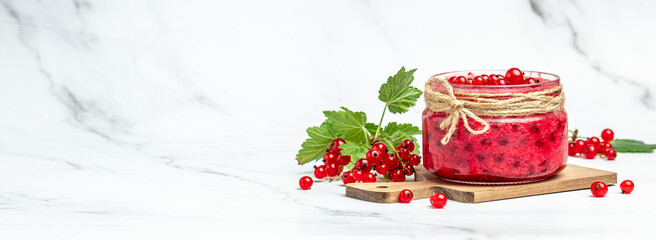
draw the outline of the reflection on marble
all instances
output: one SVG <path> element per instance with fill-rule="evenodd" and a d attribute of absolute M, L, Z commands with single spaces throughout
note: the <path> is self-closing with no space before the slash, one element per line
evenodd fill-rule
<path fill-rule="evenodd" d="M 582 238 L 646 237 L 656 210 L 653 204 L 656 154 L 620 154 L 617 161 L 570 159 L 572 163 L 619 172 L 620 179 L 633 179 L 637 186 L 635 193 L 623 197 L 614 186 L 606 198 L 594 200 L 586 190 L 478 204 L 449 203 L 444 210 L 430 209 L 426 198 L 407 204 L 374 204 L 345 197 L 342 184 L 317 181 L 311 191 L 298 191 L 298 177 L 311 174 L 312 167 L 295 165 L 294 156 L 305 136 L 305 127 L 322 122 L 321 110 L 344 106 L 369 113 L 369 119 L 376 119 L 383 107 L 377 100 L 377 86 L 401 66 L 416 68 L 417 88 L 432 74 L 449 70 L 507 68 L 511 66 L 560 74 L 565 85 L 570 125 L 590 136 L 609 126 L 620 137 L 656 142 L 652 126 L 656 116 L 656 85 L 648 71 L 656 60 L 655 1 L 509 1 L 502 3 L 487 1 L 446 2 L 436 1 L 332 1 L 328 2 L 284 1 L 36 1 L 0 0 L 0 161 L 0 235 L 10 239 L 58 238 L 64 239 L 133 238 L 218 238 L 240 234 L 269 236 L 273 234 L 341 236 L 380 235 L 386 238 L 444 236 L 464 239 L 527 238 L 563 236 Z M 421 104 L 402 116 L 386 116 L 387 120 L 420 123 Z"/>

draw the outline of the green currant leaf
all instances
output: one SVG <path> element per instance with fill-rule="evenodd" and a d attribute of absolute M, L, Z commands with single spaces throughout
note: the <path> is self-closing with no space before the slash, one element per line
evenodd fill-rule
<path fill-rule="evenodd" d="M 369 137 L 371 134 L 366 127 L 366 120 L 367 118 L 365 112 L 354 112 L 344 107 L 341 107 L 342 110 L 336 111 L 324 111 L 324 115 L 327 117 L 327 121 L 334 127 L 335 131 L 343 134 L 344 138 L 347 142 L 355 141 L 356 142 L 365 142 L 369 141 Z"/>
<path fill-rule="evenodd" d="M 341 155 L 346 155 L 351 156 L 351 163 L 349 163 L 346 167 L 346 169 L 349 169 L 353 167 L 355 162 L 361 158 L 365 158 L 367 153 L 372 146 L 367 143 L 360 143 L 352 141 L 341 145 L 338 147 L 343 150 L 341 150 Z"/>
<path fill-rule="evenodd" d="M 624 152 L 645 153 L 649 153 L 653 152 L 653 148 L 643 142 L 638 140 L 626 139 L 616 139 L 610 142 L 612 143 L 613 149 L 614 149 L 618 152 Z"/>
<path fill-rule="evenodd" d="M 393 148 L 401 144 L 402 141 L 406 139 L 410 139 L 415 142 L 417 141 L 414 135 L 418 135 L 422 134 L 421 130 L 417 127 L 409 123 L 399 124 L 395 122 L 389 122 L 383 129 L 381 133 L 381 138 L 386 144 L 389 143 L 393 144 L 392 148 Z"/>
<path fill-rule="evenodd" d="M 338 135 L 331 125 L 327 121 L 316 127 L 310 127 L 306 130 L 309 136 L 309 138 L 302 143 L 301 148 L 296 156 L 296 161 L 297 159 L 299 165 L 302 165 L 314 160 L 321 159 L 326 152 L 329 147 L 334 139 L 339 137 Z"/>
<path fill-rule="evenodd" d="M 382 85 L 379 91 L 379 99 L 385 103 L 390 112 L 395 113 L 403 113 L 408 111 L 410 107 L 415 105 L 417 99 L 421 96 L 422 92 L 417 88 L 410 86 L 414 79 L 413 73 L 417 70 L 413 69 L 407 72 L 403 66 L 395 75 L 388 78 L 387 82 Z"/>

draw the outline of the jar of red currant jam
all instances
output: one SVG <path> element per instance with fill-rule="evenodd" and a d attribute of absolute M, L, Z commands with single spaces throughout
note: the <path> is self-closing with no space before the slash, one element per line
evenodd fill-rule
<path fill-rule="evenodd" d="M 532 102 L 531 109 L 519 109 L 520 115 L 505 114 L 503 106 L 496 106 L 494 102 L 490 103 L 491 111 L 485 111 L 485 105 L 476 105 L 484 113 L 492 112 L 494 116 L 478 114 L 473 110 L 465 117 L 461 117 L 453 126 L 455 127 L 447 142 L 443 143 L 450 126 L 440 127 L 441 123 L 453 113 L 448 111 L 434 111 L 429 108 L 429 96 L 426 92 L 427 107 L 423 113 L 423 164 L 428 171 L 448 181 L 471 184 L 509 184 L 533 182 L 543 180 L 553 176 L 565 168 L 568 155 L 567 115 L 563 107 L 564 97 L 561 92 L 560 78 L 556 75 L 542 72 L 526 71 L 523 76 L 535 80 L 511 85 L 484 85 L 462 84 L 454 81 L 449 84 L 452 88 L 455 99 L 467 99 L 474 104 L 480 103 L 487 99 L 498 100 L 505 100 L 519 96 L 524 97 L 511 106 L 515 109 L 525 107 L 525 101 L 533 101 L 538 98 L 530 94 L 546 92 L 545 101 L 561 101 L 559 107 L 543 111 L 541 102 Z M 453 77 L 463 76 L 468 79 L 482 75 L 486 80 L 490 74 L 501 77 L 506 71 L 462 71 L 437 74 L 430 78 L 449 79 Z M 430 82 L 425 85 L 435 91 L 447 92 L 447 83 Z M 481 94 L 478 100 L 461 96 L 463 94 Z M 473 133 L 471 129 L 476 130 L 487 129 L 481 133 Z M 488 125 L 474 119 L 475 117 L 487 123 Z M 508 103 L 500 101 L 499 105 Z M 468 125 L 469 129 L 465 126 L 465 119 Z M 558 99 L 553 98 L 560 95 Z"/>

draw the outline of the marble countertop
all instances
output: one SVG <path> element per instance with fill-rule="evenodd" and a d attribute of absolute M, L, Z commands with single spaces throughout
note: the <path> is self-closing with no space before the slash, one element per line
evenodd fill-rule
<path fill-rule="evenodd" d="M 377 204 L 345 197 L 343 184 L 317 181 L 309 192 L 298 190 L 298 178 L 312 174 L 312 166 L 297 166 L 294 157 L 306 135 L 305 128 L 322 122 L 322 111 L 343 106 L 368 113 L 371 119 L 377 119 L 383 107 L 377 99 L 378 85 L 402 66 L 417 68 L 415 86 L 420 88 L 431 74 L 459 69 L 503 69 L 511 66 L 557 73 L 564 81 L 570 128 L 578 127 L 584 135 L 598 135 L 603 128 L 613 128 L 618 138 L 633 138 L 656 144 L 653 126 L 656 119 L 656 83 L 648 72 L 656 61 L 655 1 L 507 1 L 502 4 L 489 2 L 383 1 L 278 2 L 268 1 L 22 1 L 0 0 L 0 217 L 0 236 L 7 239 L 218 239 L 245 236 L 286 236 L 290 238 L 346 238 L 375 235 L 384 238 L 524 239 L 557 238 L 649 238 L 654 215 L 656 154 L 619 154 L 616 161 L 569 159 L 569 163 L 618 172 L 618 180 L 631 179 L 637 185 L 634 193 L 622 196 L 618 186 L 612 186 L 605 198 L 594 198 L 585 190 L 473 204 L 450 201 L 444 209 L 432 209 L 427 198 L 405 204 Z M 385 120 L 420 124 L 423 100 L 406 115 L 387 115 Z"/>

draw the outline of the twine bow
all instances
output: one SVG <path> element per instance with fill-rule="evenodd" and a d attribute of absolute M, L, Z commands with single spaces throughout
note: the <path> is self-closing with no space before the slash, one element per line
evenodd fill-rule
<path fill-rule="evenodd" d="M 443 144 L 447 144 L 452 136 L 460 119 L 462 119 L 464 127 L 472 134 L 481 134 L 489 130 L 490 124 L 478 116 L 486 116 L 498 117 L 507 116 L 523 116 L 540 113 L 545 113 L 563 110 L 565 98 L 562 92 L 562 84 L 546 90 L 524 93 L 502 93 L 498 94 L 490 93 L 478 93 L 454 92 L 453 88 L 445 79 L 434 77 L 426 82 L 424 95 L 427 108 L 434 112 L 444 112 L 448 115 L 439 125 L 440 129 L 444 130 L 448 127 L 447 132 L 440 142 Z M 483 128 L 479 130 L 472 129 L 468 117 L 482 124 Z M 436 90 L 431 85 L 436 82 L 444 86 L 445 90 L 440 89 Z"/>

